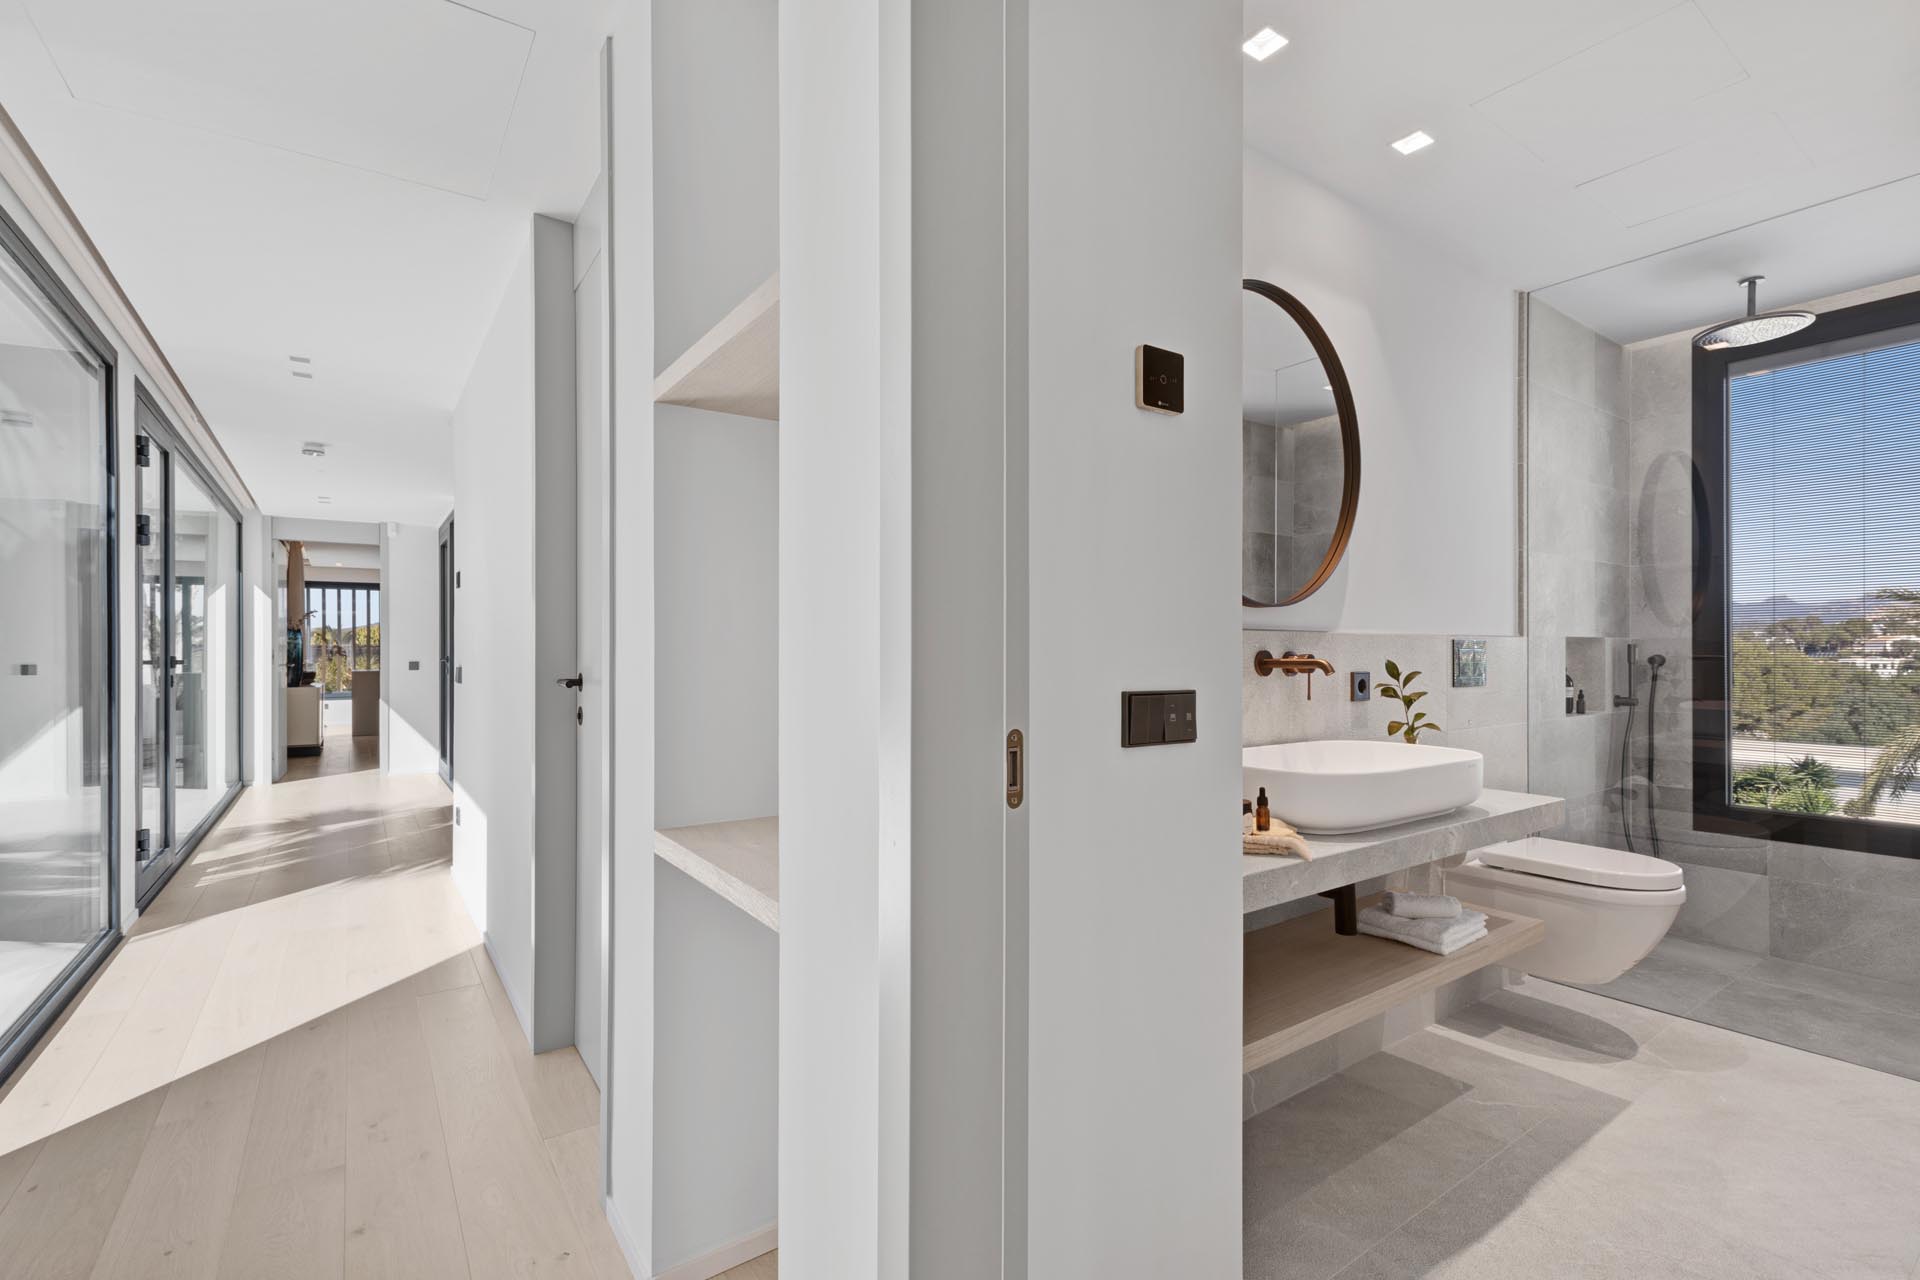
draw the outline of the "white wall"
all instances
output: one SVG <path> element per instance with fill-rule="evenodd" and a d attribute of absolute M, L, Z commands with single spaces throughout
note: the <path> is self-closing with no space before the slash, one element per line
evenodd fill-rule
<path fill-rule="evenodd" d="M 777 813 L 777 634 L 771 616 L 777 601 L 778 427 L 775 423 L 664 405 L 656 410 L 657 684 L 657 825 L 664 828 Z"/>
<path fill-rule="evenodd" d="M 1240 6 L 1048 0 L 1026 7 L 882 6 L 824 0 L 782 7 L 781 855 L 781 1260 L 801 1275 L 1237 1275 L 1239 1268 L 1239 877 L 1236 863 L 1194 852 L 1233 846 L 1238 728 Z M 1191 746 L 1122 753 L 1114 721 L 1123 688 L 1197 688 L 1202 739 Z M 1132 406 L 1132 351 L 1144 341 L 1188 352 L 1189 413 L 1174 422 Z M 1008 722 L 1028 730 L 1028 803 L 1009 818 L 999 751 Z M 1160 605 L 1088 631 L 1128 586 Z M 979 1034 L 952 1057 L 949 1023 Z M 1141 153 L 1165 167 L 1143 182 Z"/>
<path fill-rule="evenodd" d="M 383 526 L 381 581 L 382 637 L 381 749 L 383 770 L 397 774 L 436 773 L 439 766 L 439 548 L 437 527 L 391 523 Z"/>
<path fill-rule="evenodd" d="M 456 662 L 454 879 L 487 940 L 506 990 L 536 1050 L 571 1043 L 575 921 L 573 697 L 553 680 L 572 669 L 573 313 L 568 225 L 537 216 L 454 415 L 456 550 Z"/>
<path fill-rule="evenodd" d="M 902 764 L 909 710 L 893 696 L 911 666 L 910 646 L 895 628 L 910 601 L 908 565 L 882 551 L 908 545 L 911 486 L 904 450 L 887 438 L 904 434 L 905 353 L 888 340 L 904 333 L 908 280 L 905 230 L 906 139 L 886 124 L 910 118 L 904 50 L 909 5 L 842 0 L 790 0 L 781 7 L 779 54 L 782 290 L 779 605 L 781 912 L 779 992 L 779 1190 L 782 1265 L 802 1278 L 907 1275 L 904 1035 L 900 992 L 910 969 L 900 879 L 882 872 L 906 859 Z"/>
<path fill-rule="evenodd" d="M 611 272 L 613 422 L 606 438 L 610 449 L 614 660 L 610 673 L 613 733 L 610 763 L 611 830 L 607 1088 L 603 1094 L 607 1135 L 606 1212 L 629 1264 L 637 1274 L 650 1274 L 653 1251 L 654 873 L 654 460 L 652 382 L 655 370 L 652 40 L 652 0 L 619 0 L 608 58 L 608 251 Z"/>
<path fill-rule="evenodd" d="M 1029 1275 L 1216 1276 L 1240 1275 L 1241 876 L 1233 850 L 1238 809 L 1240 460 L 1241 6 L 1232 0 L 1164 4 L 1154 0 L 1033 0 L 1031 43 L 1030 269 L 1031 873 Z M 1122 751 L 1118 743 L 1121 690 L 1196 688 L 1200 739 L 1191 745 Z M 1186 415 L 1174 420 L 1133 407 L 1132 352 L 1144 341 L 1186 353 Z M 1110 613 L 1118 591 L 1145 603 L 1089 641 L 1087 619 Z"/>
<path fill-rule="evenodd" d="M 1245 153 L 1244 272 L 1298 296 L 1328 331 L 1353 389 L 1361 437 L 1362 478 L 1357 520 L 1345 559 L 1322 590 L 1294 607 L 1243 610 L 1248 628 L 1497 635 L 1517 634 L 1518 518 L 1515 295 L 1250 148 Z"/>
<path fill-rule="evenodd" d="M 655 369 L 663 369 L 778 268 L 779 191 L 776 50 L 779 10 L 776 0 L 653 0 L 654 163 L 656 212 Z"/>
<path fill-rule="evenodd" d="M 771 650 L 775 639 L 778 427 L 773 423 L 672 405 L 655 409 L 657 652 L 657 825 L 663 828 L 777 812 L 777 667 Z M 655 369 L 664 368 L 776 270 L 778 262 L 777 4 L 772 0 L 655 0 L 654 9 Z"/>

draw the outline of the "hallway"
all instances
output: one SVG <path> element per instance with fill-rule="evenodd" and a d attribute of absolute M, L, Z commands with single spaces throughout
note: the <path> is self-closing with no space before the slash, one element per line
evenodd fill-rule
<path fill-rule="evenodd" d="M 450 1277 L 530 1274 L 617 1277 L 628 1275 L 599 1203 L 598 1092 L 573 1048 L 534 1057 L 451 881 L 449 797 L 438 779 L 357 771 L 254 787 L 244 793 L 0 1096 L 0 1277 Z"/>

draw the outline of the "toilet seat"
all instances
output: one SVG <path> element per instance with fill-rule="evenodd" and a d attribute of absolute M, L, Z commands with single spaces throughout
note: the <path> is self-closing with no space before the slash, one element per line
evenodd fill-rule
<path fill-rule="evenodd" d="M 1662 892 L 1683 888 L 1683 870 L 1678 865 L 1646 855 L 1537 836 L 1488 846 L 1476 852 L 1473 858 L 1485 867 L 1591 887 L 1642 892 Z"/>

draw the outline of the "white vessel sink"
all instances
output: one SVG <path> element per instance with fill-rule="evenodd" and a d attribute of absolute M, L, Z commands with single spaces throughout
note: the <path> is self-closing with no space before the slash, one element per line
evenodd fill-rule
<path fill-rule="evenodd" d="M 1483 788 L 1483 756 L 1471 750 L 1394 741 L 1362 740 L 1328 740 L 1243 747 L 1243 788 L 1248 799 L 1265 787 L 1272 813 L 1304 833 L 1341 834 L 1394 825 L 1442 814 L 1478 800 Z"/>

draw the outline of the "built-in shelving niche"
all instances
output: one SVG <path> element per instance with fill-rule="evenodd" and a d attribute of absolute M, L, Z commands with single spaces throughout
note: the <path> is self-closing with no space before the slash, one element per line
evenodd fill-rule
<path fill-rule="evenodd" d="M 1614 666 L 1612 659 L 1618 641 L 1603 637 L 1566 637 L 1565 674 L 1572 678 L 1572 685 L 1563 690 L 1566 697 L 1576 700 L 1580 691 L 1585 691 L 1587 715 L 1612 711 L 1613 676 Z"/>

